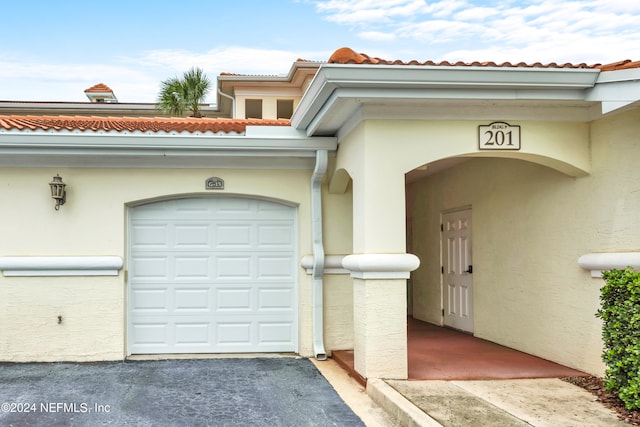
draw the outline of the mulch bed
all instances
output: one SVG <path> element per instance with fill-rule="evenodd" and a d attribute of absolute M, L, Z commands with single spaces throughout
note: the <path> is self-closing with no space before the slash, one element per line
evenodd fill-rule
<path fill-rule="evenodd" d="M 620 419 L 634 426 L 640 426 L 640 411 L 636 410 L 630 410 L 626 409 L 623 401 L 618 396 L 611 392 L 607 391 L 604 385 L 603 379 L 593 376 L 588 376 L 586 377 L 570 377 L 562 378 L 562 380 L 580 387 L 590 392 L 596 397 L 596 401 L 601 403 L 608 408 L 614 411 Z"/>

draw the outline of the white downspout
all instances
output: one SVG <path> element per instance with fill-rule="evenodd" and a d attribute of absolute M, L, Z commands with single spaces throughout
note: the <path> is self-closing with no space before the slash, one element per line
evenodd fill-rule
<path fill-rule="evenodd" d="M 218 89 L 218 94 L 220 94 L 222 96 L 231 100 L 231 105 L 232 103 L 231 110 L 231 118 L 235 118 L 235 98 L 229 95 L 222 92 L 221 89 Z"/>
<path fill-rule="evenodd" d="M 327 170 L 328 156 L 327 150 L 318 150 L 316 153 L 316 162 L 314 171 L 311 180 L 311 208 L 313 259 L 312 282 L 313 351 L 317 360 L 326 360 L 327 357 L 324 346 L 323 313 L 323 286 L 324 264 L 325 255 L 323 244 L 322 221 L 322 202 L 321 189 L 322 181 Z"/>

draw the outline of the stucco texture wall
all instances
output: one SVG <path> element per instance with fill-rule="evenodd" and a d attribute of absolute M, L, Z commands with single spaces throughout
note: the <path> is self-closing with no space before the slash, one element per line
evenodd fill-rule
<path fill-rule="evenodd" d="M 578 266 L 577 260 L 583 253 L 640 250 L 640 169 L 637 164 L 640 154 L 639 133 L 640 109 L 596 121 L 590 125 L 591 153 L 591 175 L 575 179 L 547 167 L 521 160 L 493 158 L 475 158 L 410 185 L 412 234 L 413 249 L 421 260 L 421 266 L 413 274 L 413 316 L 434 323 L 441 323 L 440 220 L 442 212 L 471 205 L 473 226 L 474 331 L 477 336 L 595 374 L 602 374 L 604 369 L 601 359 L 601 323 L 594 317 L 599 304 L 599 290 L 603 283 Z"/>
<path fill-rule="evenodd" d="M 284 201 L 298 206 L 298 257 L 311 254 L 310 208 L 309 182 L 311 171 L 301 170 L 267 171 L 263 170 L 109 169 L 69 168 L 43 169 L 16 168 L 0 170 L 2 181 L 0 197 L 12 207 L 4 210 L 0 231 L 2 238 L 0 256 L 48 256 L 115 255 L 122 257 L 127 269 L 127 207 L 143 201 L 191 195 L 237 195 L 261 197 Z M 126 308 L 124 271 L 119 276 L 99 277 L 0 277 L 0 361 L 118 360 L 126 356 Z M 351 290 L 343 286 L 344 279 L 329 278 L 325 291 L 326 340 L 338 349 L 348 347 L 352 340 L 351 310 L 344 315 L 343 309 L 350 304 Z M 299 268 L 298 285 L 299 353 L 304 356 L 312 355 L 311 326 L 311 279 L 303 269 Z M 336 198 L 325 206 L 329 221 L 325 228 L 325 238 L 331 250 L 341 250 L 350 244 L 350 231 L 334 225 L 342 222 L 342 215 L 350 215 L 350 197 Z M 67 184 L 67 203 L 56 213 L 47 182 L 59 173 Z M 225 179 L 225 191 L 204 191 L 205 180 L 213 175 Z M 57 315 L 63 315 L 63 322 L 58 324 Z M 345 240 L 344 233 L 349 233 L 349 239 Z"/>
<path fill-rule="evenodd" d="M 325 348 L 328 352 L 335 350 L 353 349 L 354 336 L 353 303 L 353 282 L 349 274 L 324 274 L 324 326 Z M 350 186 L 344 194 L 329 194 L 328 183 L 323 188 L 323 227 L 324 247 L 326 255 L 347 255 L 352 253 L 352 192 Z"/>

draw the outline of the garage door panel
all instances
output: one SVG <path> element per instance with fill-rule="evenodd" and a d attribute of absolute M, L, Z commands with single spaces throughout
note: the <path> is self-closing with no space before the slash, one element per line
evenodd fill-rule
<path fill-rule="evenodd" d="M 211 209 L 206 203 L 206 200 L 203 199 L 199 201 L 192 201 L 187 206 L 182 200 L 178 200 L 167 202 L 167 210 L 170 216 L 174 211 L 181 218 L 188 218 L 192 217 L 197 218 L 205 218 L 209 217 Z"/>
<path fill-rule="evenodd" d="M 254 233 L 252 229 L 254 225 L 248 224 L 227 224 L 220 223 L 216 224 L 215 237 L 215 249 L 220 250 L 231 248 L 239 248 L 247 250 L 252 248 L 253 235 Z"/>
<path fill-rule="evenodd" d="M 198 322 L 187 320 L 180 322 L 163 323 L 160 319 L 156 323 L 150 322 L 135 325 L 133 332 L 135 345 L 139 353 L 180 352 L 211 352 L 211 341 L 216 341 L 216 352 L 291 351 L 291 346 L 295 345 L 292 339 L 295 329 L 293 322 L 261 321 L 228 321 L 216 323 Z"/>
<path fill-rule="evenodd" d="M 245 344 L 249 345 L 252 343 L 251 322 L 245 322 L 223 322 L 217 324 L 217 340 L 218 344 L 223 346 L 227 344 Z"/>
<path fill-rule="evenodd" d="M 203 312 L 207 312 L 211 311 L 211 296 L 210 298 L 211 290 L 208 288 L 179 288 L 174 290 L 174 310 L 176 314 L 184 313 Z"/>
<path fill-rule="evenodd" d="M 285 280 L 293 278 L 293 271 L 292 258 L 285 256 L 271 256 L 265 255 L 259 257 L 258 262 L 257 280 Z"/>
<path fill-rule="evenodd" d="M 291 323 L 283 322 L 278 322 L 268 323 L 266 322 L 259 325 L 259 343 L 264 345 L 271 344 L 285 344 L 290 343 L 290 338 L 293 332 L 293 326 Z"/>
<path fill-rule="evenodd" d="M 257 232 L 258 246 L 263 249 L 274 249 L 291 250 L 294 244 L 293 231 L 289 225 L 285 224 L 259 224 Z"/>
<path fill-rule="evenodd" d="M 150 257 L 140 256 L 136 256 L 131 258 L 131 264 L 130 271 L 133 276 L 130 276 L 132 280 L 156 279 L 165 280 L 168 274 L 168 269 L 169 265 L 167 256 L 154 256 Z"/>
<path fill-rule="evenodd" d="M 130 214 L 129 299 L 129 352 L 134 353 L 239 352 L 296 351 L 296 297 L 295 208 L 266 201 L 236 198 L 178 199 L 134 208 Z"/>
<path fill-rule="evenodd" d="M 156 323 L 137 323 L 129 330 L 132 335 L 133 342 L 140 346 L 166 347 L 169 340 L 169 325 L 163 322 Z"/>
<path fill-rule="evenodd" d="M 183 248 L 193 250 L 194 248 L 209 249 L 210 247 L 210 224 L 177 224 L 173 227 L 174 237 L 174 248 L 178 249 Z"/>
<path fill-rule="evenodd" d="M 203 279 L 207 280 L 211 277 L 210 268 L 210 258 L 207 256 L 177 256 L 173 258 L 174 268 L 174 276 L 176 280 Z"/>
<path fill-rule="evenodd" d="M 132 242 L 132 248 L 168 248 L 169 246 L 168 238 L 169 234 L 167 225 L 163 224 L 151 225 L 153 224 L 134 224 L 132 232 L 133 239 Z"/>
<path fill-rule="evenodd" d="M 131 305 L 131 309 L 133 313 L 151 312 L 155 313 L 160 312 L 170 312 L 168 289 L 164 288 L 153 288 L 141 289 L 139 288 L 132 291 Z"/>
<path fill-rule="evenodd" d="M 250 280 L 253 276 L 252 271 L 256 269 L 253 266 L 252 257 L 248 255 L 238 255 L 236 256 L 218 256 L 216 260 L 215 280 L 219 281 L 232 280 Z"/>
<path fill-rule="evenodd" d="M 257 204 L 257 218 L 262 221 L 269 220 L 279 221 L 294 220 L 296 213 L 296 209 L 290 206 L 279 204 L 267 202 L 261 202 Z"/>
<path fill-rule="evenodd" d="M 253 289 L 250 287 L 246 287 L 242 288 L 238 287 L 239 288 L 218 288 L 216 292 L 216 296 L 215 300 L 216 304 L 216 310 L 218 313 L 225 314 L 222 312 L 235 312 L 240 311 L 247 312 L 253 309 L 252 297 Z"/>
<path fill-rule="evenodd" d="M 174 325 L 175 331 L 175 343 L 177 346 L 184 345 L 192 345 L 196 344 L 204 347 L 208 346 L 211 340 L 211 324 L 207 322 L 199 322 L 197 323 L 192 322 L 188 323 L 177 323 Z"/>
<path fill-rule="evenodd" d="M 289 288 L 263 288 L 258 290 L 258 310 L 267 310 L 271 311 L 276 310 L 293 310 L 294 299 L 292 290 Z"/>

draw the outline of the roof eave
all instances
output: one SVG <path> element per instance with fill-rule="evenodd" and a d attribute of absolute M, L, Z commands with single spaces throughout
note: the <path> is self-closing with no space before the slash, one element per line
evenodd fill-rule
<path fill-rule="evenodd" d="M 586 99 L 595 102 L 600 102 L 602 114 L 606 114 L 632 106 L 637 105 L 640 101 L 640 68 L 625 69 L 601 72 L 595 85 L 587 94 Z"/>
<path fill-rule="evenodd" d="M 305 164 L 301 160 L 314 158 L 317 150 L 335 151 L 338 145 L 334 137 L 309 138 L 304 133 L 288 127 L 247 126 L 245 135 L 157 134 L 131 134 L 84 132 L 8 131 L 0 132 L 0 166 L 26 167 L 30 166 L 53 165 L 107 167 L 119 167 L 137 165 L 144 167 L 202 167 L 223 161 L 218 167 L 243 163 L 238 159 L 246 159 L 253 166 L 261 164 L 265 168 L 284 167 L 288 159 L 298 159 L 296 165 Z M 278 163 L 277 158 L 284 160 Z"/>
<path fill-rule="evenodd" d="M 323 115 L 328 113 L 327 103 L 341 90 L 341 96 L 347 96 L 355 100 L 370 97 L 376 97 L 383 93 L 386 99 L 396 98 L 401 99 L 411 92 L 415 92 L 417 96 L 431 96 L 440 99 L 459 99 L 463 96 L 472 96 L 474 92 L 481 96 L 504 96 L 505 91 L 518 91 L 517 97 L 535 97 L 544 92 L 544 99 L 573 99 L 583 97 L 582 93 L 595 85 L 600 71 L 596 69 L 554 68 L 485 67 L 384 65 L 354 65 L 328 64 L 321 66 L 291 119 L 291 123 L 296 129 L 305 130 L 308 135 L 315 135 Z M 353 102 L 353 112 L 357 109 L 361 102 Z"/>

